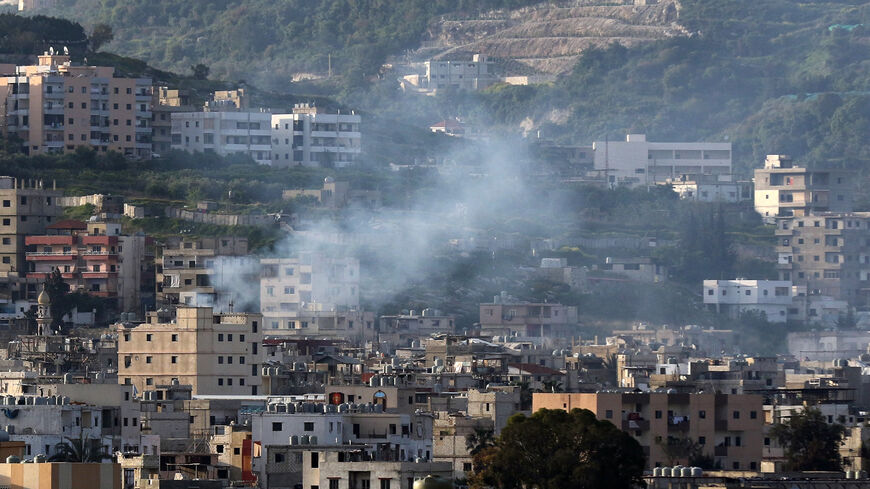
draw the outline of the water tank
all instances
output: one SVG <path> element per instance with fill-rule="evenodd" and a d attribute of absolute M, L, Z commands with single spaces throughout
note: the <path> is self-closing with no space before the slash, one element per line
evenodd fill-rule
<path fill-rule="evenodd" d="M 380 385 L 380 380 L 378 376 L 377 375 L 373 375 L 370 379 L 369 384 L 371 387 L 375 387 Z"/>
<path fill-rule="evenodd" d="M 18 457 L 14 455 L 11 455 L 6 458 L 6 463 L 20 463 L 21 461 L 22 460 Z"/>
<path fill-rule="evenodd" d="M 291 402 L 292 403 L 286 403 L 286 409 L 288 414 L 295 414 L 296 412 L 296 406 L 295 404 Z"/>
<path fill-rule="evenodd" d="M 662 475 L 662 468 L 660 467 L 655 467 L 653 470 L 653 476 L 656 477 L 661 477 Z"/>
<path fill-rule="evenodd" d="M 662 477 L 671 477 L 672 473 L 672 469 L 669 467 L 665 467 L 663 468 L 662 469 Z"/>
<path fill-rule="evenodd" d="M 691 470 L 691 477 L 701 477 L 703 474 L 703 469 L 699 467 L 692 467 Z"/>
<path fill-rule="evenodd" d="M 39 454 L 34 457 L 34 462 L 37 463 L 45 463 L 46 461 L 46 456 L 42 454 Z"/>
<path fill-rule="evenodd" d="M 680 472 L 680 476 L 683 477 L 691 477 L 692 475 L 692 471 L 691 467 L 682 467 Z"/>
<path fill-rule="evenodd" d="M 311 444 L 310 443 L 310 436 L 308 435 L 302 435 L 300 438 L 300 444 L 305 445 Z"/>
<path fill-rule="evenodd" d="M 858 470 L 856 477 L 858 479 L 865 479 L 869 476 L 868 475 L 867 471 L 863 470 L 859 471 Z"/>
<path fill-rule="evenodd" d="M 845 478 L 847 479 L 851 479 L 855 478 L 855 471 L 851 470 L 846 470 L 845 473 Z"/>
<path fill-rule="evenodd" d="M 299 445 L 299 437 L 296 435 L 292 435 L 289 439 L 289 444 L 292 445 Z"/>
<path fill-rule="evenodd" d="M 315 435 L 311 435 L 309 440 L 311 445 L 316 445 L 317 443 L 317 436 Z"/>
<path fill-rule="evenodd" d="M 15 426 L 13 425 L 6 425 L 5 428 L 5 432 L 9 435 L 14 435 L 15 433 Z"/>

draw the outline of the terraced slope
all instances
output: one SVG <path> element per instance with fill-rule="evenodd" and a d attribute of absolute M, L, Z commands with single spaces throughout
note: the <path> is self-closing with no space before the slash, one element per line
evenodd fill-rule
<path fill-rule="evenodd" d="M 418 56 L 441 58 L 459 58 L 479 53 L 520 63 L 536 73 L 559 74 L 570 70 L 579 55 L 591 46 L 604 46 L 614 42 L 629 46 L 669 37 L 686 35 L 687 31 L 676 22 L 679 6 L 677 0 L 666 0 L 653 5 L 605 5 L 601 2 L 580 0 L 553 4 L 545 3 L 512 11 L 495 11 L 484 15 L 479 20 L 443 19 L 431 26 Z"/>

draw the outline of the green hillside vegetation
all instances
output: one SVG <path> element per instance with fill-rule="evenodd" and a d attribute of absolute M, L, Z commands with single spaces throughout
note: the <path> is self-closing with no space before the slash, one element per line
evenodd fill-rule
<path fill-rule="evenodd" d="M 683 0 L 679 21 L 691 31 L 693 36 L 666 40 L 631 49 L 618 46 L 587 51 L 570 74 L 554 84 L 534 87 L 495 86 L 480 94 L 459 94 L 441 103 L 452 101 L 454 110 L 515 129 L 524 118 L 533 117 L 547 136 L 582 142 L 621 137 L 626 133 L 646 133 L 652 140 L 731 140 L 735 146 L 735 163 L 745 176 L 770 153 L 790 154 L 802 162 L 840 164 L 863 169 L 870 160 L 866 138 L 870 124 L 870 52 L 869 47 L 870 3 L 840 0 L 795 3 L 785 0 L 746 2 L 735 0 Z M 555 110 L 567 114 L 567 122 L 547 122 Z"/>
<path fill-rule="evenodd" d="M 116 40 L 107 47 L 121 54 L 136 57 L 161 68 L 181 72 L 198 63 L 208 64 L 214 77 L 231 80 L 243 79 L 267 86 L 287 86 L 291 73 L 312 71 L 326 73 L 331 60 L 334 72 L 346 75 L 352 83 L 360 83 L 366 75 L 376 75 L 385 57 L 415 46 L 432 18 L 455 12 L 467 13 L 538 3 L 532 0 L 334 0 L 323 1 L 285 0 L 279 2 L 264 0 L 166 0 L 151 2 L 131 2 L 123 0 L 66 0 L 60 10 L 63 15 L 86 24 L 102 22 L 112 25 Z"/>

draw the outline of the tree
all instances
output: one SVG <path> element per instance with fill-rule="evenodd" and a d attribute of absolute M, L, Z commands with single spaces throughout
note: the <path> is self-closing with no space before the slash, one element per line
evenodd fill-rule
<path fill-rule="evenodd" d="M 512 416 L 493 447 L 478 452 L 474 457 L 475 471 L 469 481 L 472 488 L 494 487 L 500 489 L 586 489 L 601 488 L 626 489 L 641 486 L 645 460 L 642 448 L 636 440 L 607 421 L 599 421 L 591 411 L 578 409 L 570 411 L 541 409 L 529 417 L 519 414 Z"/>
<path fill-rule="evenodd" d="M 839 424 L 828 424 L 820 410 L 813 408 L 807 408 L 801 413 L 793 414 L 788 421 L 775 425 L 771 433 L 785 449 L 786 460 L 785 471 L 841 471 L 841 460 L 839 456 L 839 448 L 845 433 L 844 427 Z"/>
<path fill-rule="evenodd" d="M 562 382 L 555 380 L 546 381 L 542 382 L 543 387 L 542 392 L 546 392 L 557 393 L 564 391 Z"/>
<path fill-rule="evenodd" d="M 200 63 L 190 67 L 193 74 L 194 79 L 199 80 L 206 80 L 208 76 L 210 71 L 209 67 L 204 64 Z"/>
<path fill-rule="evenodd" d="M 49 461 L 56 462 L 81 462 L 79 463 L 92 462 L 99 463 L 106 459 L 112 458 L 103 448 L 98 439 L 88 438 L 83 433 L 77 438 L 65 437 L 65 441 L 56 444 L 55 449 L 56 453 L 50 457 Z"/>
<path fill-rule="evenodd" d="M 493 429 L 476 426 L 473 433 L 466 435 L 466 449 L 468 450 L 469 454 L 473 456 L 480 452 L 493 446 L 495 441 L 494 433 Z"/>
<path fill-rule="evenodd" d="M 68 306 L 67 295 L 70 289 L 69 285 L 64 281 L 59 270 L 55 269 L 49 275 L 44 283 L 45 290 L 49 297 L 51 302 L 49 310 L 52 318 L 51 328 L 56 331 L 61 329 L 63 325 L 63 316 L 71 312 L 72 306 Z"/>
<path fill-rule="evenodd" d="M 114 39 L 114 34 L 111 26 L 104 23 L 99 23 L 94 26 L 88 40 L 90 47 L 93 52 L 97 52 L 100 48 Z"/>
<path fill-rule="evenodd" d="M 681 464 L 700 467 L 704 469 L 712 470 L 721 468 L 716 462 L 714 457 L 703 453 L 703 446 L 691 439 L 686 437 L 682 438 L 668 436 L 666 440 L 656 442 L 661 446 L 662 452 L 668 460 L 668 465 L 676 465 Z"/>

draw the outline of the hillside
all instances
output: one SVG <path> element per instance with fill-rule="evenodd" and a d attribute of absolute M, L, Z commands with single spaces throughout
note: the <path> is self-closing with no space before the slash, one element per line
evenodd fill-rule
<path fill-rule="evenodd" d="M 611 2 L 580 0 L 574 2 L 544 3 L 511 11 L 505 10 L 489 12 L 485 15 L 471 18 L 442 18 L 428 29 L 416 57 L 468 57 L 476 52 L 505 60 L 514 61 L 527 67 L 531 73 L 561 74 L 571 70 L 582 52 L 592 47 L 603 47 L 615 42 L 625 46 L 635 46 L 652 41 L 686 34 L 685 30 L 676 23 L 678 7 L 676 0 L 667 0 L 647 6 L 616 5 Z"/>
<path fill-rule="evenodd" d="M 279 2 L 264 0 L 163 0 L 148 2 L 132 2 L 121 0 L 61 0 L 61 7 L 52 12 L 82 23 L 87 27 L 100 22 L 109 24 L 115 32 L 115 40 L 105 48 L 126 56 L 135 57 L 161 69 L 185 73 L 192 64 L 203 63 L 210 65 L 212 76 L 227 80 L 245 80 L 265 88 L 287 88 L 294 73 L 307 72 L 326 74 L 331 65 L 333 73 L 346 75 L 351 84 L 360 82 L 365 76 L 375 74 L 386 56 L 416 46 L 431 20 L 447 13 L 468 13 L 500 8 L 515 8 L 536 3 L 540 0 L 389 0 L 370 2 L 347 0 L 312 1 L 308 0 L 286 0 Z"/>

